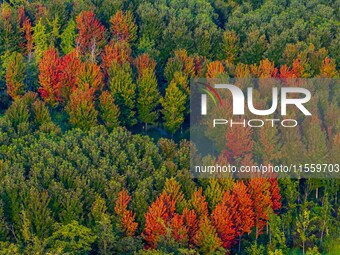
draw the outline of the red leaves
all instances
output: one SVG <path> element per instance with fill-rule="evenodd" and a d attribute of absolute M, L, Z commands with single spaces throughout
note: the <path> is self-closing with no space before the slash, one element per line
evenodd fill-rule
<path fill-rule="evenodd" d="M 105 41 L 105 27 L 101 24 L 92 11 L 82 11 L 76 18 L 77 27 L 78 31 L 78 36 L 76 40 L 79 52 L 83 55 L 91 54 L 93 58 L 97 53 L 98 49 L 104 45 Z"/>
<path fill-rule="evenodd" d="M 250 233 L 251 229 L 254 225 L 254 218 L 253 220 L 254 215 L 252 207 L 253 201 L 249 193 L 246 185 L 241 181 L 235 182 L 232 192 L 232 199 L 234 204 L 233 208 L 234 208 L 233 220 L 237 236 L 241 236 L 245 233 Z"/>
<path fill-rule="evenodd" d="M 242 181 L 237 181 L 234 185 L 231 191 L 225 191 L 221 202 L 211 209 L 211 214 L 209 215 L 208 203 L 207 203 L 201 186 L 194 194 L 188 204 L 192 209 L 185 208 L 182 214 L 177 213 L 175 209 L 177 201 L 176 196 L 172 196 L 167 192 L 164 191 L 149 208 L 148 212 L 145 214 L 146 222 L 144 231 L 142 235 L 147 244 L 146 248 L 157 248 L 157 245 L 161 238 L 167 238 L 171 237 L 178 242 L 189 245 L 187 247 L 199 247 L 204 254 L 215 250 L 222 246 L 227 249 L 231 249 L 237 242 L 241 240 L 243 235 L 252 231 L 255 226 L 256 238 L 260 235 L 269 218 L 269 214 L 280 209 L 281 205 L 280 189 L 277 180 L 273 177 L 269 179 L 263 178 L 253 178 L 246 182 Z M 181 193 L 176 188 L 176 194 Z"/>
<path fill-rule="evenodd" d="M 272 177 L 268 179 L 268 180 L 270 184 L 270 192 L 272 205 L 272 209 L 276 212 L 280 209 L 282 204 L 280 200 L 281 200 L 280 189 L 278 184 L 278 180 L 276 177 Z"/>
<path fill-rule="evenodd" d="M 120 224 L 125 235 L 128 236 L 133 236 L 138 226 L 138 224 L 135 220 L 135 214 L 131 211 L 127 209 L 129 203 L 131 199 L 131 197 L 125 189 L 118 194 L 118 198 L 114 209 L 120 220 Z"/>
<path fill-rule="evenodd" d="M 255 224 L 256 238 L 260 235 L 269 218 L 269 214 L 272 207 L 272 203 L 270 191 L 270 183 L 264 178 L 251 178 L 248 182 L 249 192 L 253 201 L 254 221 Z"/>
<path fill-rule="evenodd" d="M 39 79 L 40 87 L 38 90 L 39 92 L 46 102 L 52 105 L 55 105 L 57 100 L 56 89 L 56 87 L 58 83 L 58 62 L 59 64 L 58 54 L 54 48 L 51 48 L 45 52 L 39 64 Z"/>
<path fill-rule="evenodd" d="M 78 75 L 80 71 L 80 67 L 82 64 L 75 51 L 70 53 L 62 57 L 58 62 L 58 64 L 59 64 L 57 68 L 58 72 L 58 83 L 56 86 L 56 91 L 58 100 L 63 101 L 68 101 L 70 94 L 76 89 L 77 79 Z"/>
<path fill-rule="evenodd" d="M 25 42 L 23 46 L 24 46 L 25 52 L 27 54 L 31 53 L 33 49 L 33 42 L 32 25 L 30 19 L 27 17 L 25 17 L 23 23 L 22 22 L 21 32 L 22 32 L 25 39 Z"/>
<path fill-rule="evenodd" d="M 174 214 L 175 210 L 175 202 L 170 199 L 170 196 L 162 194 L 156 199 L 156 201 L 150 205 L 148 212 L 145 215 L 145 228 L 142 236 L 147 243 L 149 248 L 156 248 L 160 237 L 166 235 L 166 229 L 167 225 Z"/>
<path fill-rule="evenodd" d="M 78 77 L 82 64 L 76 53 L 72 52 L 68 54 L 61 58 L 58 57 L 58 54 L 54 48 L 51 48 L 45 52 L 39 64 L 39 79 L 40 85 L 39 92 L 46 102 L 52 105 L 55 105 L 60 102 L 64 102 L 69 100 L 70 95 L 77 87 L 77 81 Z"/>
<path fill-rule="evenodd" d="M 228 162 L 232 163 L 236 161 L 237 160 L 242 159 L 247 155 L 251 154 L 253 147 L 254 142 L 252 140 L 252 132 L 251 128 L 247 127 L 243 127 L 242 125 L 236 125 L 228 128 L 226 134 L 226 149 L 223 153 L 223 155 L 227 158 Z"/>
<path fill-rule="evenodd" d="M 194 243 L 194 238 L 198 229 L 198 223 L 197 216 L 194 210 L 190 210 L 186 208 L 185 208 L 182 215 L 183 215 L 183 220 L 185 227 L 186 225 L 188 235 L 188 239 L 189 245 L 195 244 Z"/>
<path fill-rule="evenodd" d="M 144 53 L 136 58 L 134 62 L 135 65 L 140 76 L 142 74 L 144 70 L 148 69 L 152 71 L 153 72 L 155 71 L 156 63 L 152 58 L 150 58 L 148 54 Z"/>
<path fill-rule="evenodd" d="M 233 221 L 233 217 L 234 215 L 232 211 L 235 207 L 230 207 L 227 201 L 224 200 L 216 206 L 212 213 L 212 223 L 215 227 L 218 234 L 223 243 L 223 247 L 227 249 L 231 248 L 235 241 L 235 227 Z"/>

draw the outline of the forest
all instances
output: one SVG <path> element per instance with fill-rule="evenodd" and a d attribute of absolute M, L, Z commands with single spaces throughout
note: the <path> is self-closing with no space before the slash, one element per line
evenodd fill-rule
<path fill-rule="evenodd" d="M 213 133 L 208 133 L 225 151 L 221 158 L 203 157 L 201 162 L 225 162 L 240 164 L 244 162 L 303 163 L 340 163 L 340 86 L 339 82 L 340 50 L 340 2 L 336 0 L 155 0 L 2 0 L 0 4 L 0 254 L 57 255 L 66 254 L 197 255 L 201 254 L 222 255 L 340 255 L 339 178 L 295 178 L 255 177 L 251 178 L 191 178 L 190 159 L 194 145 L 190 142 L 190 80 L 197 78 L 275 78 L 279 79 L 314 78 L 336 81 L 331 85 L 325 81 L 325 93 L 318 94 L 312 101 L 313 117 L 304 121 L 301 127 L 288 132 L 280 128 L 254 130 L 250 128 L 238 129 L 227 128 L 224 139 L 216 139 Z M 268 98 L 263 98 L 259 105 L 268 106 Z"/>

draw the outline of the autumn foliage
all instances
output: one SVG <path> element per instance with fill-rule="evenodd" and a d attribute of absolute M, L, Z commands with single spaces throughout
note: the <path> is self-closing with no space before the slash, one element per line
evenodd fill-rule
<path fill-rule="evenodd" d="M 134 41 L 136 38 L 137 31 L 137 27 L 134 22 L 132 14 L 129 11 L 125 13 L 123 11 L 119 11 L 110 19 L 111 27 L 111 32 L 113 35 L 113 37 L 116 41 L 121 42 L 121 41 L 130 42 Z"/>
<path fill-rule="evenodd" d="M 78 32 L 78 36 L 76 40 L 80 54 L 85 55 L 91 55 L 93 61 L 95 57 L 96 57 L 100 48 L 104 46 L 105 40 L 105 33 L 106 29 L 99 21 L 96 16 L 92 11 L 82 11 L 76 18 Z"/>
<path fill-rule="evenodd" d="M 121 191 L 118 195 L 118 198 L 114 209 L 116 214 L 118 215 L 120 225 L 125 236 L 133 236 L 135 233 L 138 226 L 138 224 L 135 220 L 135 215 L 132 211 L 128 210 L 128 205 L 131 199 L 131 195 L 130 197 L 126 190 L 123 190 L 125 191 Z"/>
<path fill-rule="evenodd" d="M 228 128 L 226 134 L 226 148 L 223 152 L 222 155 L 227 158 L 228 162 L 234 162 L 238 160 L 242 159 L 246 156 L 251 154 L 253 147 L 254 141 L 253 143 L 252 136 L 252 129 L 248 127 L 244 127 L 241 125 L 236 125 Z"/>

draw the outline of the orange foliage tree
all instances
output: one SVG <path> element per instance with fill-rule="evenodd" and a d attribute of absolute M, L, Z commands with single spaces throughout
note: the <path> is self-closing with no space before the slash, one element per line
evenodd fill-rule
<path fill-rule="evenodd" d="M 23 46 L 24 46 L 25 52 L 29 57 L 30 58 L 32 53 L 33 47 L 33 42 L 32 25 L 30 19 L 27 17 L 26 16 L 22 24 L 21 30 L 25 39 L 25 42 Z"/>
<path fill-rule="evenodd" d="M 120 227 L 125 236 L 133 236 L 135 233 L 138 226 L 138 224 L 135 220 L 135 214 L 127 208 L 129 203 L 131 199 L 131 197 L 126 190 L 122 190 L 124 191 L 119 192 L 118 197 L 114 210 L 118 217 Z"/>
<path fill-rule="evenodd" d="M 133 21 L 133 17 L 130 11 L 127 11 L 125 14 L 123 11 L 119 11 L 115 13 L 115 15 L 110 19 L 111 27 L 111 32 L 113 36 L 113 38 L 117 41 L 133 42 L 136 39 L 137 35 L 137 27 Z"/>
<path fill-rule="evenodd" d="M 150 58 L 148 54 L 145 53 L 137 57 L 134 61 L 134 63 L 138 72 L 139 75 L 142 75 L 144 70 L 146 70 L 147 69 L 152 71 L 153 72 L 155 71 L 156 63 L 156 62 L 154 59 Z"/>
<path fill-rule="evenodd" d="M 212 223 L 215 227 L 218 234 L 223 243 L 223 247 L 227 249 L 231 248 L 235 241 L 236 232 L 233 220 L 234 214 L 235 204 L 232 196 L 228 190 L 224 195 L 222 202 L 218 204 L 212 212 L 211 219 L 212 217 Z"/>
<path fill-rule="evenodd" d="M 185 208 L 182 215 L 183 215 L 183 220 L 185 227 L 186 225 L 188 236 L 188 244 L 190 245 L 194 245 L 195 241 L 194 239 L 198 230 L 199 225 L 197 224 L 199 223 L 197 217 L 197 216 L 194 210 L 190 210 L 187 208 Z"/>
<path fill-rule="evenodd" d="M 40 60 L 39 67 L 39 79 L 40 87 L 38 90 L 41 95 L 45 101 L 46 102 L 52 105 L 56 105 L 57 101 L 56 89 L 54 88 L 57 86 L 58 82 L 58 71 L 57 71 L 59 60 L 57 51 L 52 47 L 45 52 L 44 53 L 42 59 Z"/>
<path fill-rule="evenodd" d="M 103 52 L 101 56 L 102 61 L 101 66 L 104 71 L 104 75 L 106 80 L 108 77 L 108 72 L 109 68 L 114 64 L 112 63 L 117 63 L 121 65 L 125 62 L 130 61 L 131 52 L 131 48 L 130 47 L 127 43 L 123 42 L 116 42 L 118 43 L 110 44 L 106 45 Z"/>
<path fill-rule="evenodd" d="M 269 218 L 269 214 L 272 208 L 272 203 L 270 191 L 270 183 L 264 178 L 257 177 L 249 178 L 248 184 L 249 192 L 253 201 L 254 220 L 255 228 L 255 232 L 256 240 L 261 233 L 263 229 L 266 225 Z"/>
<path fill-rule="evenodd" d="M 206 77 L 209 78 L 218 78 L 219 75 L 223 75 L 225 72 L 225 70 L 221 61 L 213 61 L 207 65 L 207 70 Z"/>
<path fill-rule="evenodd" d="M 321 77 L 328 78 L 332 78 L 337 77 L 338 73 L 337 72 L 336 64 L 334 59 L 327 57 L 322 61 L 322 63 L 320 68 L 320 72 L 319 76 Z"/>
<path fill-rule="evenodd" d="M 100 50 L 104 45 L 105 41 L 105 33 L 106 29 L 95 16 L 94 12 L 90 11 L 82 11 L 76 18 L 77 27 L 78 31 L 78 35 L 76 39 L 77 47 L 79 51 L 82 55 L 90 55 L 93 62 L 98 54 L 99 54 Z"/>
<path fill-rule="evenodd" d="M 236 125 L 228 128 L 226 132 L 226 148 L 222 153 L 223 156 L 227 158 L 228 162 L 233 163 L 240 159 L 241 159 L 247 155 L 251 154 L 253 148 L 252 131 L 250 127 L 244 127 L 241 125 Z"/>
<path fill-rule="evenodd" d="M 275 68 L 274 62 L 269 61 L 269 59 L 264 59 L 266 60 L 261 60 L 259 66 L 255 65 L 257 64 L 251 65 L 251 69 L 253 76 L 260 78 L 267 78 L 276 77 L 279 69 Z"/>
<path fill-rule="evenodd" d="M 206 202 L 206 199 L 204 195 L 203 194 L 203 190 L 201 186 L 199 189 L 194 192 L 192 198 L 190 202 L 192 207 L 195 211 L 199 217 L 206 215 L 208 215 L 208 202 Z"/>
<path fill-rule="evenodd" d="M 147 242 L 147 248 L 156 248 L 158 243 L 161 236 L 165 236 L 170 221 L 173 217 L 175 213 L 175 201 L 172 200 L 169 195 L 161 194 L 156 200 L 156 201 L 151 204 L 148 211 L 145 215 L 145 228 L 142 234 L 143 239 Z"/>
<path fill-rule="evenodd" d="M 252 206 L 253 206 L 253 202 L 251 196 L 248 192 L 248 187 L 241 181 L 237 181 L 233 187 L 232 194 L 232 200 L 234 204 L 233 206 L 234 210 L 233 217 L 233 222 L 235 229 L 235 233 L 239 238 L 239 251 L 241 244 L 242 236 L 246 233 L 250 233 L 251 229 L 254 225 L 254 214 Z"/>

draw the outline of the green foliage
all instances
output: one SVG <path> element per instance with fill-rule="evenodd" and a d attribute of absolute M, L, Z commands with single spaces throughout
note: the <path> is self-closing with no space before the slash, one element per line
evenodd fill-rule
<path fill-rule="evenodd" d="M 112 95 L 109 91 L 104 91 L 100 97 L 99 107 L 100 111 L 100 116 L 103 122 L 107 128 L 111 130 L 113 128 L 118 126 L 119 124 L 119 110 L 118 106 L 114 103 L 114 99 Z"/>
<path fill-rule="evenodd" d="M 148 124 L 155 124 L 158 118 L 158 112 L 156 108 L 159 103 L 160 95 L 158 89 L 158 85 L 156 77 L 154 73 L 151 70 L 145 69 L 137 81 L 138 95 L 137 102 L 138 116 L 141 122 Z M 147 131 L 147 125 L 146 128 Z"/>
<path fill-rule="evenodd" d="M 67 26 L 61 34 L 60 36 L 61 40 L 61 48 L 64 54 L 68 54 L 69 53 L 74 49 L 75 45 L 75 40 L 77 36 L 76 33 L 76 24 L 74 20 L 72 19 L 70 19 L 67 25 Z"/>
<path fill-rule="evenodd" d="M 132 126 L 137 123 L 134 117 L 135 113 L 134 109 L 135 103 L 134 99 L 135 101 L 136 86 L 133 82 L 132 77 L 132 71 L 129 63 L 124 62 L 121 66 L 115 62 L 109 69 L 109 84 L 110 90 L 114 96 L 114 101 L 118 106 L 120 110 L 120 115 L 119 117 L 120 121 L 123 125 Z"/>
<path fill-rule="evenodd" d="M 164 125 L 167 130 L 172 133 L 175 133 L 179 128 L 183 122 L 184 120 L 184 114 L 185 108 L 186 96 L 178 87 L 177 85 L 173 80 L 169 85 L 166 91 L 165 97 L 160 100 L 161 103 L 163 108 L 162 112 L 164 116 L 163 117 L 164 121 L 165 121 Z"/>
<path fill-rule="evenodd" d="M 43 52 L 47 50 L 49 46 L 48 43 L 48 34 L 46 30 L 46 26 L 43 24 L 43 20 L 41 18 L 33 28 L 33 41 L 35 46 L 34 49 L 34 53 L 37 60 L 40 60 L 43 54 Z"/>
<path fill-rule="evenodd" d="M 48 240 L 48 242 L 54 250 L 59 250 L 63 253 L 67 253 L 71 252 L 74 254 L 89 254 L 89 251 L 91 251 L 91 246 L 96 238 L 92 233 L 90 229 L 86 227 L 81 225 L 77 221 L 73 221 L 66 225 L 56 226 L 56 230 Z"/>
<path fill-rule="evenodd" d="M 245 250 L 248 255 L 260 255 L 264 254 L 265 250 L 265 249 L 263 245 L 256 244 L 258 243 L 256 241 L 255 243 L 251 245 L 252 246 L 246 248 Z"/>

